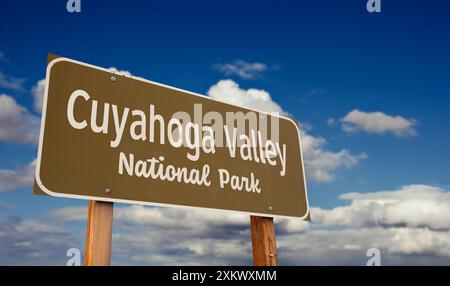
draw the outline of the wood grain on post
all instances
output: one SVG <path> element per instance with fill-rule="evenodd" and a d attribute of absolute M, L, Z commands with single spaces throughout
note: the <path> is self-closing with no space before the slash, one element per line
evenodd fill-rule
<path fill-rule="evenodd" d="M 85 266 L 109 266 L 111 263 L 111 248 L 112 232 L 113 210 L 113 202 L 89 201 L 88 206 L 88 215 L 86 241 Z"/>
<path fill-rule="evenodd" d="M 253 260 L 254 266 L 277 266 L 277 255 L 275 234 L 275 230 L 273 218 L 266 217 L 250 216 L 251 224 L 252 243 L 253 255 Z"/>

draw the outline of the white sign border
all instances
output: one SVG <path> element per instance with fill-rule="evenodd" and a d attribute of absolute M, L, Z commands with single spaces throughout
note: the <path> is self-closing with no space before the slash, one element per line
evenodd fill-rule
<path fill-rule="evenodd" d="M 36 168 L 35 177 L 37 184 L 42 191 L 51 196 L 58 197 L 113 202 L 130 204 L 145 205 L 161 207 L 175 207 L 187 209 L 200 209 L 243 214 L 255 216 L 282 218 L 287 218 L 304 219 L 309 216 L 310 212 L 303 159 L 299 126 L 293 119 L 280 115 L 277 117 L 290 121 L 296 128 L 298 135 L 300 154 L 300 164 L 302 168 L 306 202 L 306 212 L 302 217 L 278 215 L 274 214 L 260 213 L 213 208 L 190 206 L 171 204 L 148 202 L 102 197 L 89 196 L 69 194 L 59 193 L 53 192 L 46 188 L 40 177 L 40 172 L 42 151 L 47 104 L 48 94 L 48 90 L 52 67 L 59 62 L 69 62 L 110 73 L 116 76 L 125 76 L 140 81 L 189 94 L 206 99 L 245 109 L 272 116 L 277 116 L 266 112 L 257 110 L 235 104 L 231 104 L 221 100 L 213 99 L 209 97 L 174 87 L 137 77 L 125 75 L 117 74 L 107 69 L 63 57 L 54 58 L 47 66 L 46 75 L 45 89 L 42 112 Z"/>

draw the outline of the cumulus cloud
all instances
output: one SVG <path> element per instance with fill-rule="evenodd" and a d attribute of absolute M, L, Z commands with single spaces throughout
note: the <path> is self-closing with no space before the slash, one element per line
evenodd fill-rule
<path fill-rule="evenodd" d="M 333 180 L 335 171 L 342 167 L 347 168 L 354 166 L 367 157 L 365 153 L 356 155 L 352 154 L 347 150 L 343 149 L 337 152 L 325 150 L 326 140 L 320 137 L 312 136 L 306 132 L 311 128 L 302 128 L 301 132 L 301 136 L 306 175 L 310 179 L 321 182 L 328 182 Z M 267 112 L 275 112 L 286 116 L 288 113 L 282 109 L 280 105 L 273 101 L 270 95 L 267 91 L 252 88 L 247 90 L 241 89 L 237 83 L 231 80 L 221 80 L 210 88 L 207 94 L 212 98 L 250 108 Z M 302 127 L 309 126 L 306 124 L 301 124 Z"/>
<path fill-rule="evenodd" d="M 85 220 L 87 219 L 87 203 L 86 201 L 86 206 L 74 206 L 61 208 L 52 210 L 47 213 L 47 216 L 55 219 L 60 221 L 69 222 L 73 222 Z M 115 207 L 114 210 L 114 215 L 117 216 L 117 213 L 119 208 Z"/>
<path fill-rule="evenodd" d="M 222 63 L 214 65 L 214 69 L 215 69 L 221 72 L 226 76 L 232 76 L 234 75 L 246 80 L 258 78 L 264 72 L 268 70 L 268 66 L 265 64 L 257 62 L 252 63 L 242 60 L 235 60 L 229 63 Z"/>
<path fill-rule="evenodd" d="M 4 219 L 0 219 L 0 255 L 0 265 L 64 265 L 67 259 L 66 254 L 67 249 L 80 244 L 68 231 L 67 231 L 58 226 L 53 225 L 36 220 L 25 220 L 19 217 L 11 217 Z"/>
<path fill-rule="evenodd" d="M 367 158 L 367 154 L 363 153 L 355 155 L 350 153 L 347 149 L 343 149 L 337 152 L 328 151 L 323 148 L 326 143 L 326 140 L 320 137 L 315 137 L 301 130 L 302 150 L 304 159 L 306 175 L 310 179 L 320 182 L 329 182 L 333 180 L 335 171 L 341 168 L 349 168 L 357 164 L 361 161 Z"/>
<path fill-rule="evenodd" d="M 33 86 L 32 90 L 32 94 L 34 98 L 34 108 L 38 113 L 42 112 L 43 102 L 45 88 L 45 84 L 46 80 L 45 79 L 41 79 Z"/>
<path fill-rule="evenodd" d="M 341 200 L 352 200 L 349 206 L 338 206 L 328 210 L 317 208 L 311 208 L 313 221 L 309 223 L 298 219 L 275 219 L 279 260 L 281 265 L 365 265 L 368 259 L 365 252 L 372 247 L 380 249 L 382 265 L 450 265 L 449 191 L 437 187 L 425 185 L 407 185 L 394 190 L 366 193 L 346 193 L 341 196 Z M 113 264 L 139 265 L 251 265 L 251 240 L 249 216 L 205 210 L 188 210 L 184 209 L 117 205 L 114 211 Z M 49 218 L 67 222 L 86 219 L 87 207 L 71 207 L 55 210 L 48 213 Z"/>
<path fill-rule="evenodd" d="M 145 80 L 144 78 L 131 74 L 131 72 L 127 70 L 122 70 L 118 69 L 115 67 L 109 67 L 108 70 L 118 75 L 129 77 L 131 77 L 135 79 L 144 80 Z"/>
<path fill-rule="evenodd" d="M 121 75 L 131 76 L 131 73 L 129 71 L 125 70 L 120 70 L 115 67 L 112 67 L 108 68 L 111 72 Z"/>
<path fill-rule="evenodd" d="M 146 207 L 137 205 L 130 206 L 116 206 L 114 210 L 113 264 L 118 265 L 218 265 L 251 265 L 251 249 L 250 220 L 248 215 L 228 213 L 206 210 L 192 210 L 177 208 Z M 46 215 L 51 219 L 62 223 L 87 220 L 87 207 L 67 207 L 51 211 Z M 278 221 L 277 228 L 279 234 L 305 232 L 308 227 L 308 223 L 304 221 L 283 219 Z"/>
<path fill-rule="evenodd" d="M 248 215 L 232 214 L 202 210 L 187 210 L 175 208 L 152 208 L 137 206 L 132 206 L 117 212 L 115 220 L 122 230 L 113 238 L 113 242 L 122 250 L 129 249 L 134 255 L 130 256 L 132 263 L 143 263 L 171 265 L 176 264 L 190 265 L 195 264 L 215 264 L 219 265 L 236 264 L 249 264 L 251 256 L 250 234 L 248 229 L 249 219 Z M 117 257 L 117 264 L 130 264 L 128 254 L 125 252 Z M 133 230 L 137 227 L 142 235 L 130 237 L 125 234 Z M 161 235 L 151 235 L 157 228 Z M 137 249 L 144 249 L 146 253 L 141 252 Z"/>
<path fill-rule="evenodd" d="M 39 118 L 31 114 L 22 106 L 17 103 L 10 95 L 0 94 L 0 141 L 27 143 L 37 143 L 38 139 L 39 126 L 40 122 Z"/>
<path fill-rule="evenodd" d="M 394 116 L 388 115 L 382 112 L 366 112 L 354 109 L 341 119 L 342 125 L 342 129 L 347 132 L 363 131 L 377 134 L 392 133 L 398 137 L 413 136 L 417 134 L 417 132 L 414 128 L 416 121 L 415 119 L 407 119 L 401 116 Z"/>
<path fill-rule="evenodd" d="M 137 205 L 133 205 L 125 207 L 116 207 L 114 210 L 114 218 L 116 223 L 132 223 L 146 225 L 151 225 L 164 228 L 172 228 L 181 225 L 186 228 L 207 228 L 216 225 L 231 225 L 238 226 L 249 222 L 248 216 L 240 214 L 225 214 L 219 211 L 197 210 L 190 210 L 178 208 L 148 207 Z M 68 207 L 54 210 L 47 213 L 50 217 L 66 221 L 75 221 L 87 219 L 87 207 Z"/>
<path fill-rule="evenodd" d="M 247 264 L 251 263 L 251 251 L 249 226 L 250 220 L 248 215 L 230 214 L 216 211 L 198 210 L 189 210 L 177 208 L 146 207 L 137 205 L 130 206 L 115 206 L 114 211 L 113 258 L 113 264 L 140 265 L 182 265 L 201 264 L 210 265 Z M 46 214 L 50 219 L 62 222 L 72 222 L 86 219 L 87 208 L 83 206 L 57 209 Z"/>
<path fill-rule="evenodd" d="M 340 206 L 327 210 L 315 207 L 311 209 L 313 220 L 308 231 L 299 235 L 288 233 L 278 240 L 280 257 L 283 257 L 286 264 L 323 265 L 364 265 L 367 260 L 365 253 L 368 249 L 374 247 L 380 249 L 382 254 L 382 263 L 386 265 L 450 265 L 450 222 L 448 218 L 450 214 L 450 192 L 438 187 L 426 185 L 407 185 L 394 190 L 366 193 L 347 193 L 340 196 L 341 200 L 351 200 L 350 204 L 346 206 Z"/>
<path fill-rule="evenodd" d="M 17 78 L 8 76 L 4 74 L 0 71 L 0 88 L 2 88 L 17 91 L 23 91 L 24 89 L 23 84 L 24 86 L 25 80 L 26 79 L 21 78 Z"/>
<path fill-rule="evenodd" d="M 34 182 L 34 176 L 36 164 L 36 160 L 34 160 L 25 166 L 14 170 L 8 169 L 0 169 L 0 193 L 21 188 L 27 187 L 31 187 Z"/>
<path fill-rule="evenodd" d="M 270 95 L 267 91 L 260 89 L 251 88 L 246 90 L 241 88 L 237 83 L 232 80 L 221 80 L 210 88 L 207 93 L 208 96 L 215 99 L 250 108 L 266 112 L 276 112 L 280 114 L 287 114 L 282 109 L 277 103 L 273 101 Z"/>
<path fill-rule="evenodd" d="M 450 193 L 440 188 L 426 185 L 406 185 L 397 190 L 386 191 L 371 193 L 347 193 L 340 196 L 341 199 L 352 201 L 350 205 L 327 210 L 315 209 L 314 214 L 314 220 L 322 225 L 331 226 L 343 226 L 353 228 L 376 226 L 387 227 L 404 226 L 412 228 L 424 227 L 435 230 L 450 230 Z"/>
<path fill-rule="evenodd" d="M 381 251 L 381 265 L 450 265 L 450 231 L 440 232 L 423 228 L 419 229 L 401 228 L 387 228 L 377 227 L 372 228 L 328 229 L 314 230 L 298 235 L 287 235 L 277 239 L 279 256 L 283 265 L 355 265 L 364 266 L 369 258 L 365 255 L 369 248 L 376 248 Z"/>

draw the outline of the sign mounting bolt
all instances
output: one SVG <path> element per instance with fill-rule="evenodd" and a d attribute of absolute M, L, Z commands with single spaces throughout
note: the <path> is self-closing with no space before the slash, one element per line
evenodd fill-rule
<path fill-rule="evenodd" d="M 111 81 L 116 82 L 117 78 L 115 76 L 111 76 Z"/>
<path fill-rule="evenodd" d="M 106 188 L 104 192 L 107 194 L 108 194 L 112 191 L 111 190 L 110 188 Z"/>
<path fill-rule="evenodd" d="M 269 206 L 268 209 L 270 211 L 274 210 L 273 209 L 272 206 Z"/>

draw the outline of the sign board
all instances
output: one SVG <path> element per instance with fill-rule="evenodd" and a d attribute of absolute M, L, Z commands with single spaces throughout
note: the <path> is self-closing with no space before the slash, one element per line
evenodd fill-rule
<path fill-rule="evenodd" d="M 61 57 L 56 57 L 48 63 L 36 173 L 35 192 L 42 191 L 51 196 L 137 204 L 186 206 L 248 213 L 253 215 L 307 218 L 309 213 L 298 123 L 291 119 L 274 114 L 269 114 L 214 100 L 208 97 L 128 75 L 117 74 L 109 70 Z"/>

